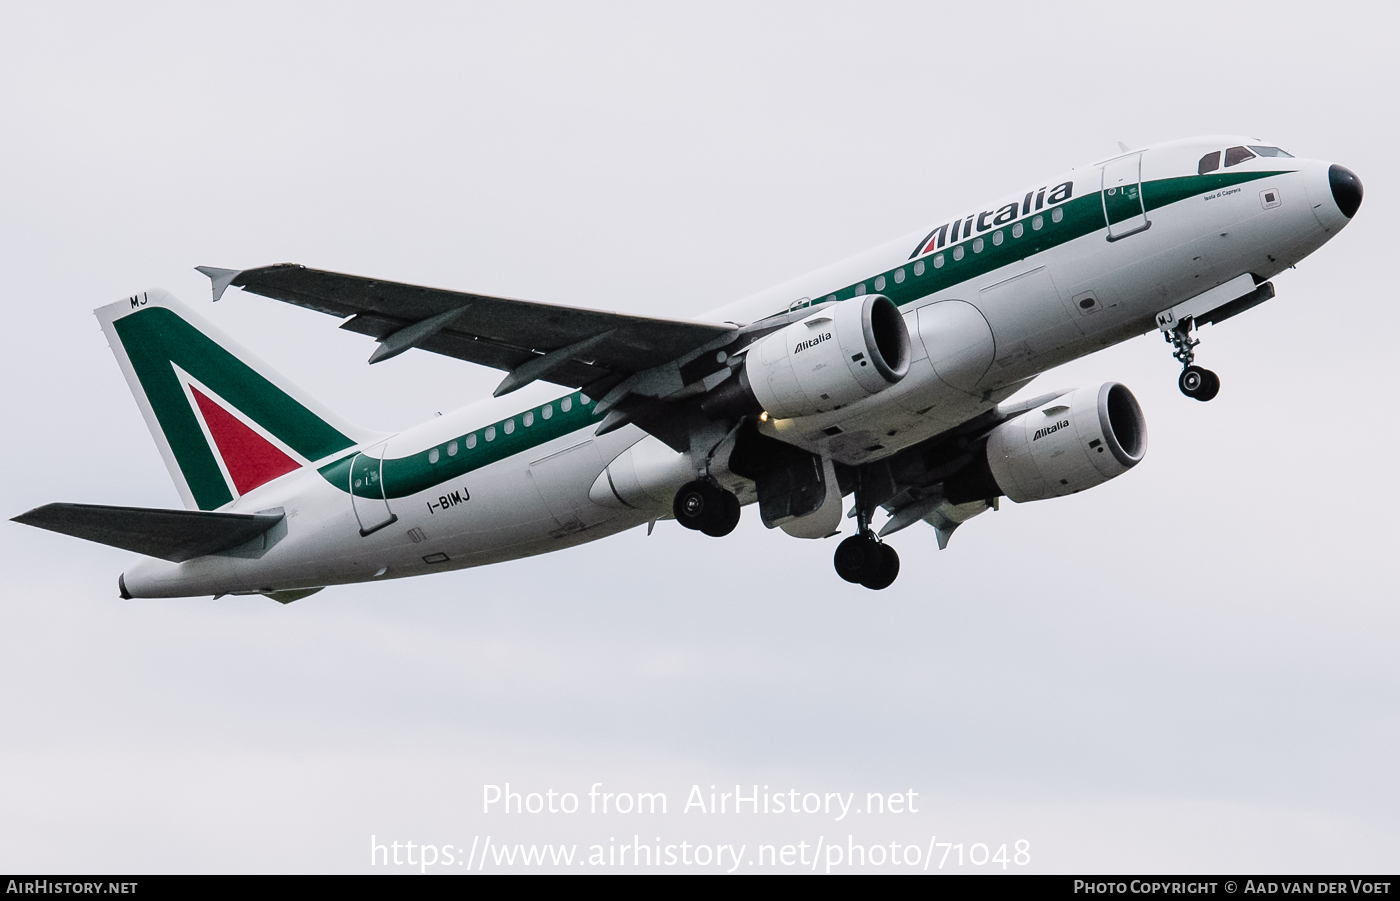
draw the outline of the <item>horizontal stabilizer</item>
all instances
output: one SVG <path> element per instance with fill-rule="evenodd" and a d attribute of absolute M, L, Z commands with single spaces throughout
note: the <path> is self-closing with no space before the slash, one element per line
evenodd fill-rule
<path fill-rule="evenodd" d="M 44 505 L 12 519 L 16 522 L 178 563 L 237 547 L 267 532 L 283 519 L 284 513 L 243 514 L 60 503 Z"/>

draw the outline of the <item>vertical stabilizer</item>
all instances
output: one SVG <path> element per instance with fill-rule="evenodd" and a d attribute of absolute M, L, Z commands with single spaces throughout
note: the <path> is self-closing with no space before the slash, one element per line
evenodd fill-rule
<path fill-rule="evenodd" d="M 95 310 L 99 321 L 187 508 L 214 511 L 268 481 L 375 437 L 337 417 L 162 289 L 153 289 Z"/>

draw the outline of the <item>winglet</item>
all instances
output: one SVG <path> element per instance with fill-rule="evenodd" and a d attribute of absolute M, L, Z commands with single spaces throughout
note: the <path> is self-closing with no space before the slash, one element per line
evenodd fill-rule
<path fill-rule="evenodd" d="M 216 302 L 220 300 L 226 290 L 243 271 L 203 266 L 196 266 L 196 270 L 210 278 L 212 283 L 213 299 Z"/>

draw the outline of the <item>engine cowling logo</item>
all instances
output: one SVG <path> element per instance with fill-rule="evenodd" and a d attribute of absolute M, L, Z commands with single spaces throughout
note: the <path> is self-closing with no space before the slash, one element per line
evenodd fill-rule
<path fill-rule="evenodd" d="M 793 353 L 795 355 L 833 338 L 831 332 L 825 332 L 818 336 L 798 343 L 795 347 Z"/>
<path fill-rule="evenodd" d="M 1034 435 L 1032 441 L 1036 440 L 1054 433 L 1062 429 L 1069 427 L 1070 424 L 1068 420 L 1061 420 L 1050 426 L 1038 430 Z"/>

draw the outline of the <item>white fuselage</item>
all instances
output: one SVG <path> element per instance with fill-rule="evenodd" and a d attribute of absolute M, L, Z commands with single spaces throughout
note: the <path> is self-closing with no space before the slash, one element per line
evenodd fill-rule
<path fill-rule="evenodd" d="M 1331 199 L 1327 162 L 1266 156 L 1198 177 L 1197 162 L 1208 151 L 1257 141 L 1220 136 L 1157 145 L 1061 175 L 958 217 L 958 237 L 915 234 L 713 311 L 702 319 L 744 325 L 799 305 L 872 293 L 888 294 L 899 304 L 911 334 L 912 356 L 908 376 L 887 390 L 831 412 L 762 423 L 765 433 L 841 463 L 857 466 L 928 439 L 985 411 L 1053 366 L 1154 329 L 1156 314 L 1247 273 L 1262 283 L 1326 243 L 1348 221 Z M 286 526 L 235 551 L 176 564 L 147 558 L 123 575 L 125 587 L 135 597 L 162 597 L 281 590 L 413 575 L 498 562 L 572 546 L 670 515 L 664 487 L 643 503 L 600 495 L 608 465 L 631 447 L 660 444 L 633 425 L 596 437 L 596 418 L 537 442 L 533 437 L 564 421 L 559 387 L 536 384 L 511 395 L 474 404 L 352 452 L 422 469 L 421 490 L 386 499 L 355 497 L 327 459 L 262 485 L 224 509 L 237 513 L 282 508 Z M 1102 211 L 1094 229 L 1085 231 L 1086 211 L 1106 206 L 1105 180 L 1136 166 L 1145 198 L 1177 198 L 1111 228 Z M 684 480 L 701 467 L 668 449 L 651 447 L 651 468 Z M 748 503 L 753 500 L 752 484 L 726 473 L 720 454 L 710 471 Z M 574 416 L 593 401 L 574 391 L 567 396 Z M 1051 202 L 1050 190 L 1065 184 L 1069 194 Z"/>

